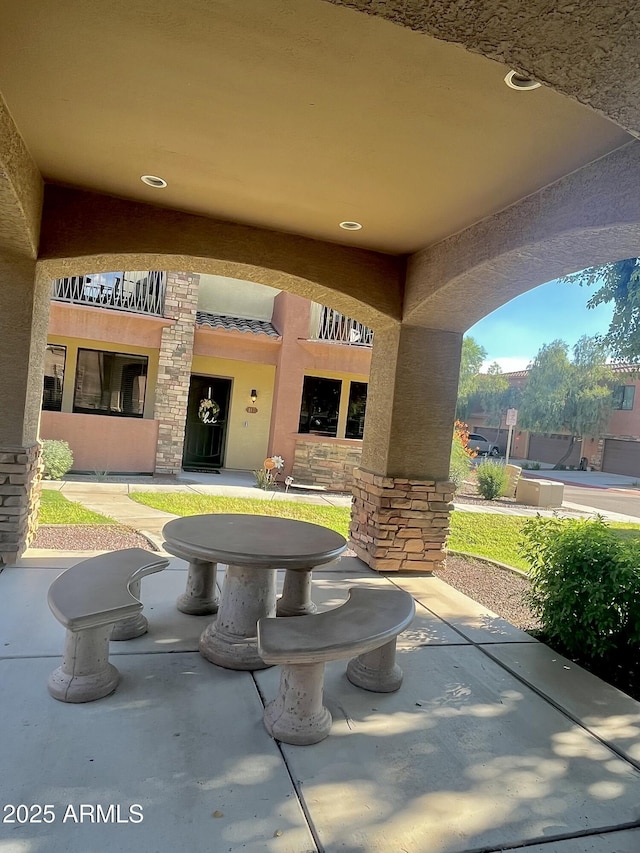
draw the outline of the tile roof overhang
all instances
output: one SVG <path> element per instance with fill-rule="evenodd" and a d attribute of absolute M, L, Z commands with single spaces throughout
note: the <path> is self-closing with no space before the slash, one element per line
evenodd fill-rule
<path fill-rule="evenodd" d="M 281 336 L 272 324 L 267 321 L 234 317 L 210 312 L 198 311 L 196 314 L 196 325 L 199 327 L 209 327 L 213 329 L 221 329 L 226 331 L 244 333 L 250 333 L 256 335 L 265 335 L 273 339 L 281 340 Z"/>

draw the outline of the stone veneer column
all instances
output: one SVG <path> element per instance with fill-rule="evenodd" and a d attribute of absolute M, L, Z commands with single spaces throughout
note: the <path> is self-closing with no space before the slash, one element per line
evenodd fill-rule
<path fill-rule="evenodd" d="M 198 296 L 199 278 L 198 274 L 167 272 L 164 316 L 176 321 L 163 329 L 159 358 L 159 364 L 154 413 L 154 417 L 159 423 L 155 470 L 159 474 L 175 474 L 181 471 L 189 388 L 192 365 L 193 347 Z"/>
<path fill-rule="evenodd" d="M 403 325 L 375 333 L 361 466 L 354 471 L 354 498 L 350 533 L 352 545 L 358 556 L 372 568 L 381 571 L 429 571 L 444 565 L 453 487 L 448 477 L 462 341 L 462 334 Z"/>
<path fill-rule="evenodd" d="M 373 569 L 381 571 L 431 571 L 444 565 L 446 541 L 449 528 L 449 517 L 453 495 L 453 484 L 447 481 L 440 482 L 386 477 L 356 468 L 354 472 L 354 503 L 351 525 L 352 545 L 357 555 Z"/>
<path fill-rule="evenodd" d="M 28 447 L 16 446 L 0 446 L 0 565 L 14 563 L 34 538 L 37 528 L 37 515 L 41 486 L 40 444 L 36 443 Z"/>

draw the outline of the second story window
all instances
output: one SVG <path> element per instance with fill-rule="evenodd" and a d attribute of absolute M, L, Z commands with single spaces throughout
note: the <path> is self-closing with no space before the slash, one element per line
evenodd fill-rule
<path fill-rule="evenodd" d="M 635 385 L 620 385 L 615 388 L 613 394 L 613 409 L 629 411 L 633 410 L 635 391 Z"/>
<path fill-rule="evenodd" d="M 148 358 L 143 356 L 85 349 L 79 349 L 74 392 L 73 412 L 92 414 L 113 415 L 127 417 L 143 417 L 148 362 Z"/>
<path fill-rule="evenodd" d="M 46 346 L 45 360 L 42 409 L 46 410 L 55 411 L 61 411 L 66 355 L 66 347 L 57 345 L 50 344 Z"/>

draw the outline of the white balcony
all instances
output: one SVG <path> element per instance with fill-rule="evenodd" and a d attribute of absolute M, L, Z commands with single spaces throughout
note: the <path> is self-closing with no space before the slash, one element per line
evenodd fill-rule
<path fill-rule="evenodd" d="M 371 347 L 373 343 L 373 330 L 359 322 L 340 313 L 329 307 L 316 303 L 312 303 L 309 340 L 314 340 L 344 344 L 352 346 L 358 346 Z"/>

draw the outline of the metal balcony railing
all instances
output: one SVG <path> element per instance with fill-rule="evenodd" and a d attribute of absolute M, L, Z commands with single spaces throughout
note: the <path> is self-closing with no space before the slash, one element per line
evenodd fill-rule
<path fill-rule="evenodd" d="M 161 271 L 127 271 L 104 273 L 87 276 L 75 276 L 54 280 L 52 284 L 52 299 L 77 304 L 95 306 L 157 316 L 163 316 L 166 285 L 166 273 Z"/>
<path fill-rule="evenodd" d="M 373 330 L 353 319 L 345 316 L 329 307 L 314 304 L 311 316 L 311 330 L 310 339 L 345 344 L 353 346 L 362 346 L 371 347 L 373 343 Z"/>

